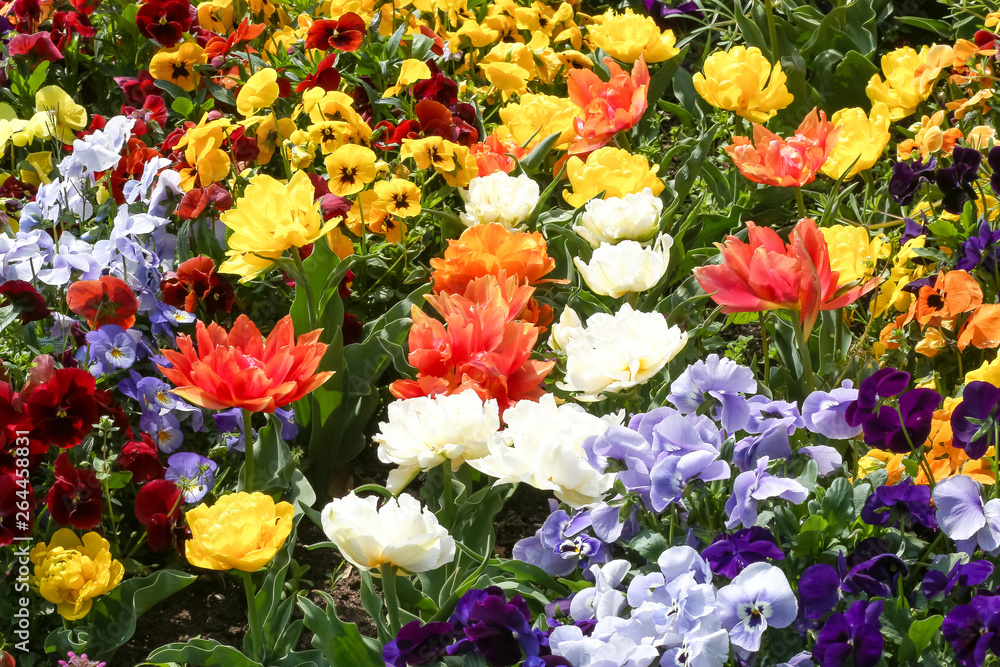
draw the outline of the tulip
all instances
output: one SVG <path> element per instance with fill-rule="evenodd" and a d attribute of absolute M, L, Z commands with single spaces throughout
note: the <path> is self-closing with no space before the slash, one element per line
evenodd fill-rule
<path fill-rule="evenodd" d="M 243 572 L 255 572 L 267 565 L 282 547 L 292 530 L 294 509 L 291 504 L 284 502 L 275 503 L 271 497 L 259 492 L 250 493 L 240 492 L 221 496 L 212 507 L 204 503 L 188 511 L 185 516 L 192 535 L 186 546 L 186 558 L 193 566 L 214 570 L 236 569 Z"/>
<path fill-rule="evenodd" d="M 652 242 L 658 229 L 663 206 L 662 201 L 659 197 L 654 196 L 650 188 L 644 188 L 641 192 L 628 194 L 621 197 L 610 197 L 606 199 L 592 199 L 586 203 L 579 225 L 574 225 L 573 230 L 596 249 L 603 243 L 615 244 L 624 240 L 631 240 L 646 245 Z"/>
<path fill-rule="evenodd" d="M 912 114 L 920 103 L 930 95 L 934 83 L 943 68 L 950 67 L 955 58 L 952 47 L 945 45 L 923 46 L 919 53 L 910 47 L 902 47 L 882 56 L 881 65 L 885 80 L 877 74 L 872 76 L 866 88 L 866 94 L 873 103 L 884 102 L 889 109 L 891 120 L 896 121 Z"/>
<path fill-rule="evenodd" d="M 470 227 L 479 224 L 499 223 L 508 229 L 515 228 L 530 217 L 538 202 L 540 195 L 539 185 L 525 174 L 514 177 L 500 171 L 485 176 L 473 178 L 470 182 L 468 190 L 461 193 L 465 202 L 465 212 L 460 214 L 461 222 Z"/>
<path fill-rule="evenodd" d="M 831 178 L 851 178 L 857 174 L 872 167 L 880 157 L 890 138 L 889 127 L 889 111 L 885 104 L 879 102 L 873 105 L 870 115 L 860 108 L 843 109 L 834 113 L 831 119 L 832 124 L 841 128 L 840 134 L 835 143 L 832 151 L 821 169 L 823 173 Z"/>
<path fill-rule="evenodd" d="M 785 187 L 800 187 L 812 182 L 834 148 L 840 133 L 840 128 L 835 128 L 833 123 L 827 121 L 825 113 L 812 110 L 801 123 L 792 137 L 784 139 L 758 124 L 754 124 L 753 141 L 743 136 L 735 136 L 731 145 L 724 148 L 743 175 L 755 183 Z"/>
<path fill-rule="evenodd" d="M 693 76 L 695 90 L 710 104 L 718 108 L 732 111 L 752 122 L 763 123 L 794 101 L 785 84 L 786 78 L 779 61 L 772 66 L 757 47 L 736 46 L 728 51 L 717 51 L 706 59 L 703 70 Z"/>
<path fill-rule="evenodd" d="M 626 240 L 614 246 L 604 242 L 593 252 L 591 260 L 585 263 L 579 258 L 574 258 L 575 265 L 589 288 L 595 293 L 617 298 L 629 293 L 643 292 L 655 286 L 665 274 L 668 267 L 669 255 L 673 240 L 668 234 L 661 234 L 654 246 L 645 249 L 636 241 Z"/>
<path fill-rule="evenodd" d="M 600 48 L 617 60 L 628 63 L 633 63 L 641 57 L 648 63 L 656 63 L 665 61 L 678 55 L 680 51 L 675 46 L 676 40 L 674 34 L 671 30 L 660 31 L 652 17 L 636 14 L 630 9 L 626 9 L 622 14 L 610 9 L 600 17 L 596 17 L 599 21 L 587 27 L 589 41 L 596 48 Z"/>
<path fill-rule="evenodd" d="M 109 593 L 120 583 L 124 573 L 122 564 L 112 558 L 109 542 L 94 532 L 88 532 L 80 539 L 71 529 L 63 528 L 55 532 L 48 544 L 40 543 L 31 550 L 30 559 L 34 566 L 34 581 L 41 596 L 56 606 L 57 612 L 67 620 L 77 620 L 86 616 L 92 607 L 94 598 Z"/>
<path fill-rule="evenodd" d="M 569 97 L 582 111 L 582 117 L 578 115 L 573 124 L 580 138 L 569 147 L 572 154 L 587 153 L 606 145 L 618 131 L 626 131 L 636 125 L 647 108 L 647 91 L 650 79 L 645 60 L 640 55 L 630 76 L 609 57 L 603 60 L 610 74 L 610 80 L 604 83 L 596 73 L 588 69 L 574 69 L 569 73 L 568 89 Z"/>

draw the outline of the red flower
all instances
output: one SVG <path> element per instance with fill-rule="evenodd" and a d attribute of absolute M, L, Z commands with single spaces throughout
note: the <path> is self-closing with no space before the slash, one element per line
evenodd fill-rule
<path fill-rule="evenodd" d="M 186 0 L 150 0 L 140 6 L 135 18 L 136 25 L 143 36 L 155 40 L 165 47 L 174 47 L 185 32 L 190 28 L 192 23 L 190 5 Z"/>
<path fill-rule="evenodd" d="M 350 52 L 356 51 L 360 46 L 365 36 L 367 26 L 361 17 L 351 11 L 334 20 L 328 19 L 320 19 L 313 22 L 309 28 L 306 39 L 306 48 L 323 50 L 334 49 L 341 51 Z"/>
<path fill-rule="evenodd" d="M 568 94 L 573 103 L 581 109 L 581 115 L 574 119 L 574 126 L 580 138 L 570 147 L 570 152 L 576 154 L 589 152 L 606 145 L 617 132 L 628 130 L 637 124 L 647 108 L 647 94 L 650 78 L 644 58 L 640 56 L 629 75 L 609 57 L 603 60 L 610 74 L 610 81 L 604 82 L 593 70 L 575 69 L 568 74 Z"/>
<path fill-rule="evenodd" d="M 64 57 L 53 41 L 49 33 L 44 31 L 27 35 L 18 35 L 12 38 L 8 45 L 10 56 L 18 56 L 33 57 L 39 60 L 52 61 L 60 60 Z"/>
<path fill-rule="evenodd" d="M 324 221 L 330 220 L 336 217 L 346 217 L 352 206 L 350 201 L 346 198 L 330 193 L 326 193 L 320 200 L 321 211 Z"/>
<path fill-rule="evenodd" d="M 379 135 L 377 139 L 373 140 L 372 145 L 381 150 L 389 150 L 390 148 L 400 146 L 404 138 L 417 138 L 420 129 L 420 125 L 418 121 L 410 120 L 402 120 L 398 126 L 387 120 L 382 120 L 375 126 L 374 131 L 378 132 L 379 128 L 384 128 L 383 132 Z"/>
<path fill-rule="evenodd" d="M 70 3 L 77 12 L 88 16 L 93 13 L 100 4 L 101 4 L 102 0 L 70 0 Z"/>
<path fill-rule="evenodd" d="M 50 380 L 35 388 L 26 400 L 26 411 L 34 423 L 33 436 L 46 443 L 65 449 L 78 445 L 91 431 L 101 415 L 101 407 L 95 395 L 96 385 L 94 377 L 88 372 L 81 369 L 65 368 L 56 371 Z"/>
<path fill-rule="evenodd" d="M 147 542 L 152 550 L 158 552 L 163 551 L 175 545 L 183 554 L 183 545 L 190 533 L 183 527 L 178 526 L 181 516 L 181 491 L 173 481 L 160 479 L 148 482 L 139 491 L 135 500 L 135 516 L 144 526 L 147 532 Z"/>
<path fill-rule="evenodd" d="M 12 305 L 20 317 L 22 324 L 42 320 L 49 316 L 50 312 L 46 305 L 45 300 L 30 283 L 19 280 L 9 280 L 0 284 L 0 307 Z"/>
<path fill-rule="evenodd" d="M 42 8 L 39 0 L 16 0 L 10 7 L 10 11 L 18 21 L 16 21 L 18 32 L 24 33 L 33 31 L 41 19 L 42 13 Z"/>
<path fill-rule="evenodd" d="M 16 537 L 23 537 L 31 534 L 34 517 L 34 498 L 32 488 L 25 477 L 23 482 L 13 474 L 0 474 L 0 548 L 11 545 Z"/>
<path fill-rule="evenodd" d="M 206 188 L 198 187 L 186 192 L 176 210 L 177 215 L 183 219 L 194 219 L 201 215 L 210 203 L 216 211 L 226 211 L 232 207 L 232 197 L 228 190 L 217 183 L 213 183 Z"/>
<path fill-rule="evenodd" d="M 155 85 L 155 81 L 147 70 L 140 72 L 136 78 L 130 77 L 114 77 L 114 80 L 124 94 L 126 103 L 132 106 L 137 107 L 143 105 L 146 98 L 150 95 L 158 95 L 160 91 Z"/>
<path fill-rule="evenodd" d="M 235 31 L 230 34 L 228 38 L 213 36 L 204 44 L 205 54 L 208 60 L 212 65 L 216 67 L 220 64 L 214 61 L 226 55 L 237 45 L 244 42 L 249 42 L 257 38 L 267 26 L 263 24 L 250 24 L 248 18 L 244 18 Z"/>
<path fill-rule="evenodd" d="M 148 132 L 147 123 L 154 122 L 161 128 L 165 126 L 167 119 L 167 109 L 163 98 L 157 95 L 147 95 L 140 109 L 132 106 L 123 105 L 121 111 L 122 115 L 129 116 L 137 121 L 132 130 L 133 136 L 142 136 Z"/>
<path fill-rule="evenodd" d="M 95 528 L 100 525 L 103 511 L 103 496 L 101 484 L 94 471 L 78 469 L 71 464 L 65 452 L 56 459 L 54 467 L 56 479 L 47 496 L 47 502 L 50 514 L 59 525 L 68 526 L 78 530 L 87 530 Z"/>
<path fill-rule="evenodd" d="M 60 11 L 53 14 L 51 33 L 55 38 L 57 48 L 61 50 L 67 46 L 75 35 L 79 35 L 84 38 L 91 38 L 96 35 L 96 31 L 91 24 L 89 18 L 85 15 L 74 12 L 66 12 Z"/>
<path fill-rule="evenodd" d="M 437 101 L 429 99 L 423 99 L 415 105 L 414 110 L 420 125 L 420 131 L 425 135 L 435 135 L 466 146 L 476 142 L 478 138 L 478 130 L 456 114 L 462 105 L 457 105 L 452 109 Z"/>
<path fill-rule="evenodd" d="M 199 256 L 186 261 L 179 266 L 177 272 L 167 272 L 161 283 L 163 301 L 169 305 L 194 313 L 201 304 L 209 313 L 230 312 L 234 298 L 234 291 L 229 282 L 219 276 L 215 271 L 216 267 L 213 260 L 206 256 Z"/>
<path fill-rule="evenodd" d="M 92 328 L 97 329 L 106 324 L 115 324 L 127 329 L 134 325 L 139 303 L 132 290 L 125 282 L 115 276 L 103 276 L 98 280 L 82 281 L 72 284 L 67 291 L 67 303 L 71 311 L 87 319 L 88 323 Z"/>
<path fill-rule="evenodd" d="M 332 53 L 322 59 L 318 65 L 316 73 L 308 76 L 301 81 L 296 87 L 296 92 L 301 92 L 314 87 L 319 87 L 328 92 L 336 91 L 339 87 L 341 82 L 341 75 L 334 65 L 338 54 Z"/>
<path fill-rule="evenodd" d="M 128 442 L 123 448 L 121 454 L 117 457 L 117 462 L 122 469 L 132 473 L 131 481 L 135 483 L 141 483 L 163 478 L 165 469 L 158 459 L 158 451 L 151 437 L 147 434 L 142 434 L 141 439 Z"/>

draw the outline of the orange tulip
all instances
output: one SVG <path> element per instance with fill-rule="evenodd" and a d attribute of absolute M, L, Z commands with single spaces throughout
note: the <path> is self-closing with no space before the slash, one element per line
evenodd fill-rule
<path fill-rule="evenodd" d="M 939 327 L 943 322 L 952 320 L 959 314 L 975 309 L 982 304 L 983 294 L 977 281 L 967 272 L 962 269 L 946 272 L 939 272 L 933 286 L 925 285 L 920 288 L 914 307 L 914 318 L 923 326 Z"/>
<path fill-rule="evenodd" d="M 826 119 L 826 114 L 813 109 L 804 119 L 793 136 L 786 140 L 758 124 L 753 125 L 753 143 L 745 136 L 735 136 L 731 145 L 724 148 L 743 175 L 755 183 L 785 187 L 799 187 L 812 182 L 835 146 L 841 130 Z"/>
<path fill-rule="evenodd" d="M 171 368 L 158 366 L 162 373 L 178 387 L 173 392 L 191 403 L 207 409 L 241 408 L 256 412 L 271 413 L 305 396 L 323 384 L 334 372 L 316 372 L 328 345 L 317 342 L 322 329 L 302 335 L 296 342 L 290 315 L 280 320 L 265 341 L 257 328 L 246 315 L 240 315 L 229 333 L 214 322 L 207 327 L 199 320 L 196 326 L 197 351 L 189 336 L 182 334 L 177 337 L 178 351 L 164 350 L 163 355 L 172 364 Z"/>
<path fill-rule="evenodd" d="M 417 380 L 396 380 L 389 388 L 397 399 L 458 393 L 471 388 L 484 399 L 496 399 L 502 412 L 519 400 L 537 400 L 544 392 L 542 384 L 555 362 L 529 359 L 539 331 L 534 325 L 515 319 L 525 308 L 535 288 L 524 286 L 507 296 L 491 276 L 493 283 L 488 295 L 482 290 L 489 282 L 475 283 L 469 288 L 478 301 L 451 294 L 425 297 L 444 319 L 443 323 L 434 319 L 414 305 L 411 315 L 413 322 L 409 335 L 409 361 L 418 371 Z"/>
<path fill-rule="evenodd" d="M 583 116 L 574 118 L 574 125 L 579 138 L 570 148 L 570 153 L 576 154 L 590 152 L 607 144 L 617 132 L 630 129 L 638 123 L 647 107 L 647 91 L 650 78 L 644 58 L 640 55 L 630 76 L 608 56 L 603 60 L 610 73 L 610 80 L 605 82 L 590 69 L 574 69 L 569 73 L 568 94 L 573 103 L 582 110 Z"/>
<path fill-rule="evenodd" d="M 722 254 L 723 264 L 694 268 L 695 276 L 704 291 L 708 292 L 716 303 L 723 306 L 723 313 L 750 312 L 781 309 L 798 311 L 803 334 L 808 337 L 820 311 L 833 310 L 850 304 L 875 287 L 880 279 L 874 278 L 863 285 L 838 291 L 838 272 L 831 270 L 827 244 L 813 219 L 802 218 L 793 230 L 791 242 L 786 245 L 772 229 L 758 227 L 752 221 L 747 222 L 749 244 L 729 235 L 723 244 L 716 244 Z"/>

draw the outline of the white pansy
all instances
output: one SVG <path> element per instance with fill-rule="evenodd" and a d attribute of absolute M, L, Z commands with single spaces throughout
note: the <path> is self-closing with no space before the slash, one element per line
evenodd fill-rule
<path fill-rule="evenodd" d="M 662 314 L 639 312 L 626 303 L 616 314 L 598 313 L 589 318 L 585 326 L 580 325 L 578 316 L 568 307 L 553 330 L 550 346 L 567 354 L 565 381 L 558 386 L 568 391 L 583 393 L 579 400 L 599 400 L 607 393 L 615 393 L 643 383 L 656 375 L 687 343 L 687 334 L 677 327 L 669 325 Z M 566 312 L 571 312 L 573 317 L 567 318 Z"/>
<path fill-rule="evenodd" d="M 616 244 L 622 241 L 629 240 L 647 244 L 653 240 L 657 232 L 663 205 L 661 199 L 653 194 L 648 187 L 640 192 L 628 194 L 623 197 L 610 197 L 606 199 L 591 199 L 586 205 L 579 225 L 574 225 L 573 230 L 595 248 L 604 243 Z"/>
<path fill-rule="evenodd" d="M 537 205 L 540 196 L 539 185 L 525 174 L 514 177 L 499 171 L 484 177 L 476 177 L 470 181 L 468 190 L 461 193 L 466 203 L 465 211 L 459 215 L 463 223 L 469 227 L 480 224 L 500 223 L 509 229 L 515 228 L 528 218 Z"/>
<path fill-rule="evenodd" d="M 426 471 L 450 460 L 452 469 L 457 470 L 464 461 L 487 455 L 487 440 L 500 429 L 499 407 L 496 400 L 483 401 L 474 390 L 467 390 L 459 394 L 398 400 L 388 405 L 388 421 L 380 423 L 380 432 L 373 438 L 378 445 L 378 457 L 383 462 L 400 466 L 389 474 L 387 488 L 397 494 L 422 470 Z"/>
<path fill-rule="evenodd" d="M 653 246 L 646 248 L 636 241 L 624 241 L 616 245 L 603 243 L 593 252 L 591 260 L 585 263 L 579 258 L 574 258 L 574 262 L 589 288 L 595 293 L 618 298 L 630 292 L 643 292 L 656 285 L 666 272 L 669 261 L 669 252 L 672 245 L 672 237 L 666 234 L 661 234 Z"/>
<path fill-rule="evenodd" d="M 353 492 L 326 505 L 321 516 L 324 533 L 337 546 L 344 558 L 363 571 L 375 569 L 386 563 L 394 565 L 407 573 L 418 573 L 433 570 L 453 560 L 456 548 L 454 538 L 441 526 L 433 513 L 408 494 L 402 494 L 396 499 L 389 499 L 379 509 L 377 497 L 360 498 Z"/>
<path fill-rule="evenodd" d="M 593 468 L 586 459 L 582 447 L 584 441 L 589 437 L 602 434 L 609 426 L 621 424 L 622 414 L 599 417 L 589 414 L 580 405 L 569 403 L 557 405 L 553 395 L 545 394 L 537 402 L 522 400 L 503 413 L 507 428 L 490 439 L 488 456 L 467 462 L 482 473 L 497 478 L 497 483 L 525 483 L 542 490 L 552 490 L 558 499 L 574 507 L 584 507 L 598 502 L 614 482 L 615 473 L 602 473 Z"/>

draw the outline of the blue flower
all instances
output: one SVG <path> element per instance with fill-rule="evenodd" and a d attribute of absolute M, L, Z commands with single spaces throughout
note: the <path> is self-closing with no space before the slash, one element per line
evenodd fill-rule
<path fill-rule="evenodd" d="M 172 414 L 168 413 L 162 415 L 155 411 L 147 411 L 140 417 L 140 427 L 143 432 L 148 433 L 161 451 L 168 454 L 172 454 L 183 444 L 184 436 L 177 417 Z"/>
<path fill-rule="evenodd" d="M 214 476 L 217 469 L 217 464 L 209 459 L 194 453 L 184 452 L 171 455 L 167 460 L 168 466 L 164 476 L 168 480 L 173 481 L 182 492 L 185 502 L 190 503 L 196 503 L 202 500 L 212 488 L 214 484 Z"/>
<path fill-rule="evenodd" d="M 751 370 L 717 354 L 711 354 L 704 361 L 700 360 L 688 367 L 671 385 L 671 393 L 667 399 L 683 414 L 695 414 L 706 400 L 713 400 L 712 415 L 729 434 L 745 428 L 750 418 L 750 408 L 746 398 L 741 394 L 755 392 L 758 386 Z"/>
<path fill-rule="evenodd" d="M 759 651 L 763 633 L 768 627 L 785 628 L 794 621 L 798 612 L 798 603 L 785 575 L 778 567 L 760 561 L 747 567 L 727 586 L 718 592 L 718 612 L 723 625 L 729 632 L 733 646 L 752 652 Z"/>
<path fill-rule="evenodd" d="M 606 560 L 603 542 L 584 533 L 590 526 L 590 513 L 586 511 L 571 518 L 564 510 L 553 511 L 534 536 L 520 540 L 514 545 L 513 554 L 515 559 L 532 564 L 555 576 L 565 576 L 573 572 L 579 565 L 581 560 L 599 563 Z"/>
<path fill-rule="evenodd" d="M 92 363 L 91 372 L 97 375 L 119 369 L 129 369 L 136 360 L 138 341 L 141 337 L 141 333 L 133 329 L 127 331 L 118 325 L 107 324 L 94 331 L 86 333 L 86 340 L 89 345 L 89 359 Z M 99 371 L 94 373 L 95 368 Z"/>

